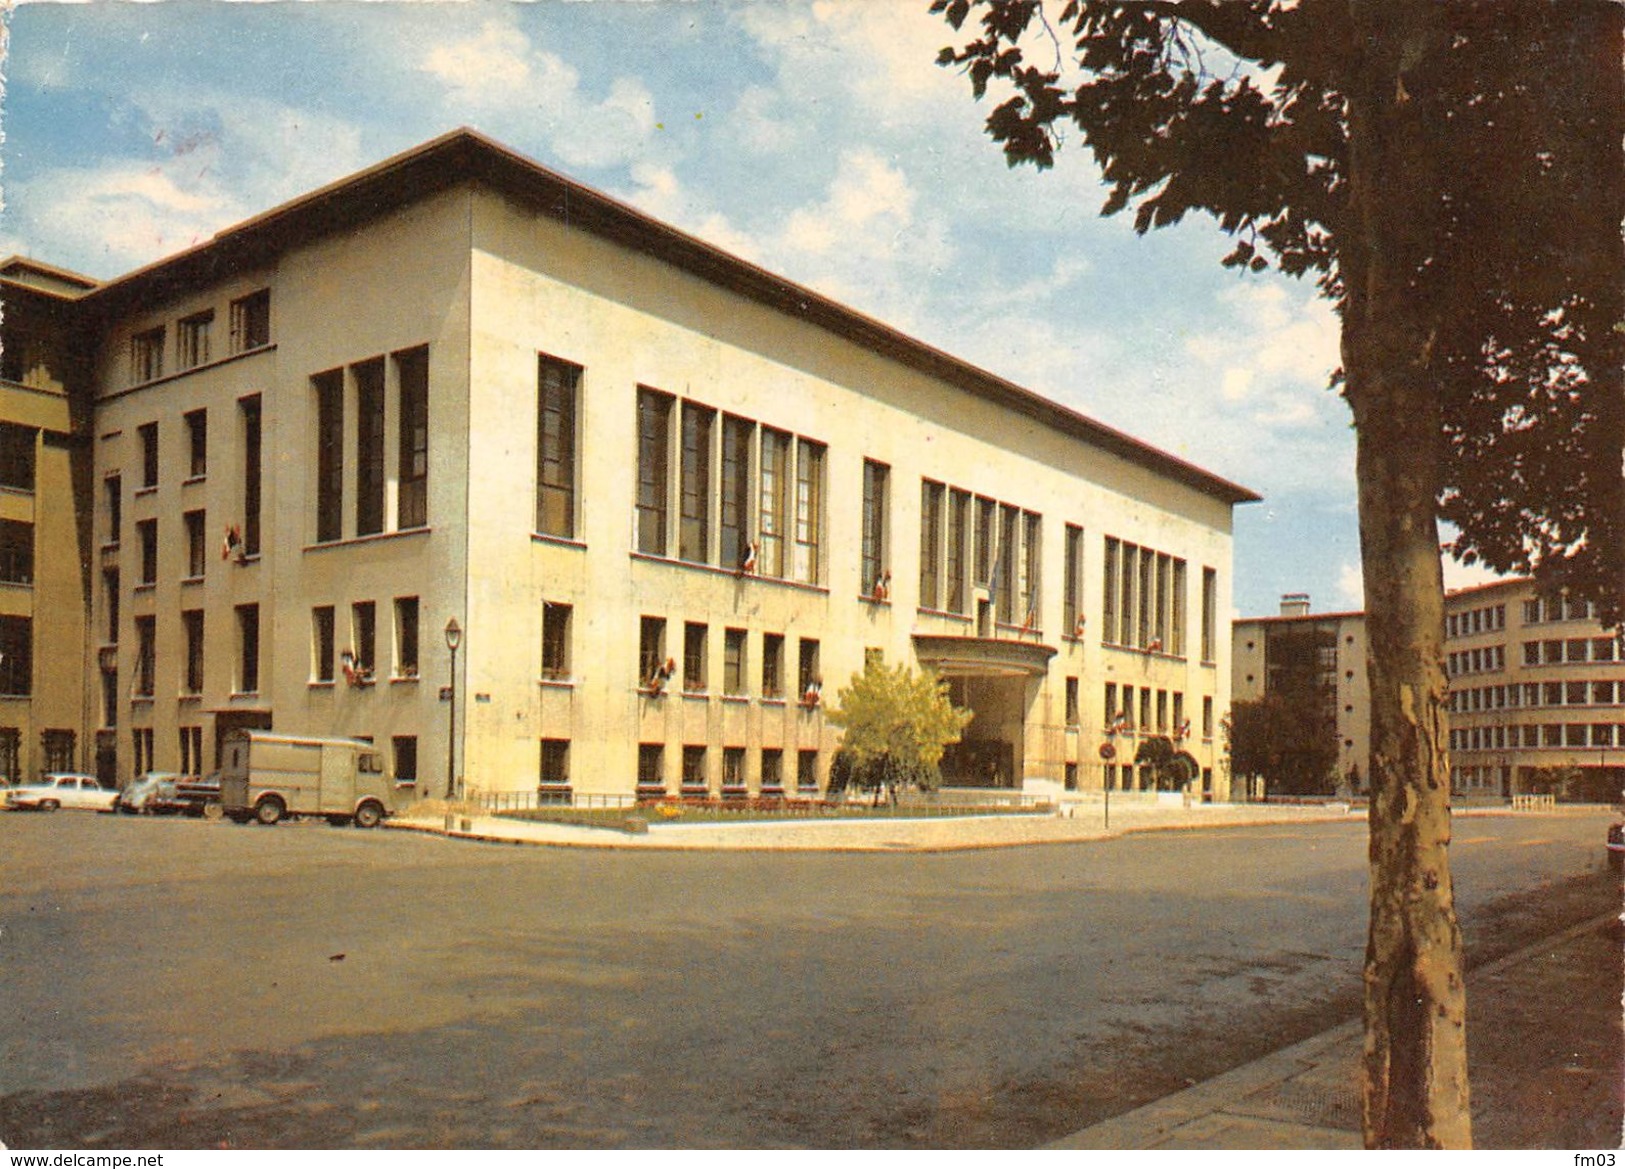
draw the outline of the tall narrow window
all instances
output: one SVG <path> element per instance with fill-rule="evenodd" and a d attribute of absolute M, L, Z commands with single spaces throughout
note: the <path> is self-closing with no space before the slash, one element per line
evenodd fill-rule
<path fill-rule="evenodd" d="M 1078 725 L 1080 718 L 1079 687 L 1079 678 L 1075 676 L 1068 676 L 1065 680 L 1065 721 L 1067 726 L 1074 727 Z"/>
<path fill-rule="evenodd" d="M 418 780 L 418 740 L 416 735 L 409 736 L 391 736 L 393 779 L 398 784 L 412 784 Z"/>
<path fill-rule="evenodd" d="M 781 794 L 783 786 L 783 767 L 782 748 L 763 748 L 760 757 L 760 791 L 764 794 Z"/>
<path fill-rule="evenodd" d="M 1152 632 L 1152 644 L 1165 653 L 1168 649 L 1169 639 L 1170 591 L 1172 568 L 1172 558 L 1166 554 L 1158 553 L 1155 562 L 1155 597 L 1154 624 Z"/>
<path fill-rule="evenodd" d="M 0 488 L 31 492 L 35 490 L 36 476 L 36 452 L 39 433 L 37 429 L 9 423 L 0 423 Z"/>
<path fill-rule="evenodd" d="M 707 764 L 707 748 L 702 745 L 685 745 L 682 750 L 682 763 L 681 786 L 687 792 L 702 792 L 708 787 Z"/>
<path fill-rule="evenodd" d="M 34 525 L 28 522 L 16 520 L 0 520 L 0 581 L 11 584 L 28 585 L 32 583 L 34 572 Z"/>
<path fill-rule="evenodd" d="M 785 540 L 787 524 L 787 478 L 789 467 L 790 435 L 763 427 L 761 433 L 759 539 L 758 573 L 766 576 L 781 577 L 785 574 Z"/>
<path fill-rule="evenodd" d="M 975 584 L 984 587 L 991 586 L 994 570 L 994 525 L 996 505 L 993 500 L 977 496 L 975 503 L 975 551 Z"/>
<path fill-rule="evenodd" d="M 130 344 L 130 380 L 133 385 L 157 379 L 163 375 L 163 354 L 165 343 L 165 330 L 163 325 L 131 336 Z"/>
<path fill-rule="evenodd" d="M 1139 549 L 1133 544 L 1123 544 L 1122 549 L 1122 559 L 1120 575 L 1120 595 L 1119 626 L 1116 640 L 1118 645 L 1131 646 L 1135 644 L 1136 596 L 1138 577 Z"/>
<path fill-rule="evenodd" d="M 152 585 L 156 583 L 158 558 L 157 519 L 138 521 L 136 525 L 140 555 L 140 574 L 139 585 Z"/>
<path fill-rule="evenodd" d="M 260 397 L 257 395 L 240 400 L 239 406 L 242 422 L 243 446 L 243 512 L 241 533 L 243 554 L 247 556 L 258 556 L 261 549 L 261 480 L 262 458 L 262 414 Z"/>
<path fill-rule="evenodd" d="M 1104 543 L 1102 624 L 1100 636 L 1103 641 L 1110 643 L 1117 641 L 1120 556 L 1121 546 L 1119 540 L 1107 536 Z"/>
<path fill-rule="evenodd" d="M 720 562 L 723 568 L 738 570 L 744 565 L 748 554 L 750 493 L 750 448 L 755 426 L 749 420 L 725 415 L 722 430 L 720 521 Z"/>
<path fill-rule="evenodd" d="M 117 546 L 121 540 L 122 518 L 122 487 L 121 476 L 115 474 L 106 477 L 103 488 L 104 502 L 107 519 L 107 543 L 112 546 Z"/>
<path fill-rule="evenodd" d="M 541 743 L 539 783 L 544 787 L 564 787 L 570 784 L 570 741 L 566 739 L 543 739 Z"/>
<path fill-rule="evenodd" d="M 968 566 L 966 553 L 971 500 L 969 493 L 955 489 L 950 491 L 945 565 L 946 581 L 945 609 L 958 615 L 967 613 L 966 579 Z"/>
<path fill-rule="evenodd" d="M 155 672 L 156 618 L 149 614 L 134 618 L 137 648 L 133 697 L 152 698 L 155 686 Z"/>
<path fill-rule="evenodd" d="M 639 670 L 640 685 L 650 688 L 662 686 L 669 676 L 665 646 L 665 619 L 658 617 L 643 616 L 640 623 Z"/>
<path fill-rule="evenodd" d="M 142 489 L 149 489 L 157 486 L 159 481 L 159 443 L 158 424 L 154 422 L 141 425 L 138 429 L 138 436 L 141 450 L 142 466 Z"/>
<path fill-rule="evenodd" d="M 415 678 L 419 676 L 419 601 L 417 597 L 401 597 L 394 600 L 395 632 L 395 659 L 394 676 L 398 678 Z"/>
<path fill-rule="evenodd" d="M 799 650 L 799 688 L 804 701 L 816 700 L 821 691 L 822 679 L 820 664 L 820 643 L 817 639 L 801 638 Z"/>
<path fill-rule="evenodd" d="M 317 449 L 316 470 L 316 540 L 322 542 L 341 539 L 344 468 L 344 383 L 342 370 L 331 370 L 311 378 L 316 400 Z"/>
<path fill-rule="evenodd" d="M 399 411 L 397 527 L 401 529 L 419 528 L 427 524 L 428 448 L 428 348 L 420 347 L 395 354 L 398 381 Z"/>
<path fill-rule="evenodd" d="M 120 616 L 120 572 L 116 567 L 103 571 L 104 597 L 106 602 L 107 630 L 106 643 L 115 645 L 119 642 Z"/>
<path fill-rule="evenodd" d="M 682 409 L 681 432 L 679 558 L 694 562 L 707 562 L 710 528 L 712 439 L 715 411 L 686 402 Z"/>
<path fill-rule="evenodd" d="M 268 345 L 270 340 L 270 289 L 263 289 L 244 297 L 233 301 L 230 306 L 231 347 L 235 354 Z"/>
<path fill-rule="evenodd" d="M 724 676 L 723 693 L 729 696 L 741 696 L 745 694 L 747 673 L 746 654 L 747 631 L 743 629 L 730 628 L 725 630 L 724 651 Z"/>
<path fill-rule="evenodd" d="M 573 610 L 570 605 L 544 601 L 543 619 L 542 678 L 558 682 L 571 678 L 571 645 L 570 630 Z"/>
<path fill-rule="evenodd" d="M 385 433 L 385 367 L 382 357 L 353 366 L 356 389 L 358 430 L 357 439 L 357 490 L 355 532 L 359 537 L 384 531 L 386 474 Z"/>
<path fill-rule="evenodd" d="M 183 679 L 183 692 L 192 695 L 201 693 L 204 685 L 204 615 L 202 610 L 189 610 L 181 613 L 186 645 L 185 671 Z"/>
<path fill-rule="evenodd" d="M 794 576 L 799 581 L 816 584 L 822 579 L 821 550 L 822 546 L 824 473 L 826 447 L 821 444 L 802 439 L 797 442 L 796 477 L 795 553 Z"/>
<path fill-rule="evenodd" d="M 667 550 L 669 447 L 673 399 L 668 395 L 640 387 L 637 402 L 638 451 L 637 486 L 637 550 L 642 553 L 664 556 Z"/>
<path fill-rule="evenodd" d="M 370 675 L 376 670 L 376 607 L 374 601 L 352 603 L 351 649 L 354 656 L 354 667 L 359 674 Z"/>
<path fill-rule="evenodd" d="M 1077 638 L 1082 636 L 1083 628 L 1081 601 L 1082 591 L 1083 530 L 1075 525 L 1067 524 L 1065 531 L 1063 597 L 1063 636 Z"/>
<path fill-rule="evenodd" d="M 538 444 L 536 529 L 539 533 L 565 538 L 575 537 L 578 397 L 582 371 L 581 367 L 542 354 L 538 369 Z"/>
<path fill-rule="evenodd" d="M 179 365 L 181 369 L 190 369 L 207 363 L 210 359 L 210 335 L 215 314 L 210 310 L 181 319 L 177 324 L 177 342 Z"/>
<path fill-rule="evenodd" d="M 1041 595 L 1042 565 L 1042 517 L 1025 511 L 1022 515 L 1023 524 L 1022 625 L 1028 629 L 1038 629 L 1042 624 Z"/>
<path fill-rule="evenodd" d="M 800 791 L 815 791 L 818 786 L 818 751 L 814 749 L 798 750 L 797 785 Z"/>
<path fill-rule="evenodd" d="M 238 630 L 238 681 L 237 692 L 242 693 L 256 693 L 259 688 L 260 658 L 260 637 L 259 608 L 257 604 L 240 605 L 235 608 Z"/>
<path fill-rule="evenodd" d="M 335 611 L 333 606 L 320 606 L 312 609 L 312 681 L 328 683 L 335 681 Z"/>
<path fill-rule="evenodd" d="M 784 635 L 768 633 L 763 635 L 762 656 L 761 694 L 764 699 L 782 699 L 784 695 Z"/>
<path fill-rule="evenodd" d="M 179 739 L 181 754 L 181 773 L 192 776 L 200 775 L 204 770 L 204 763 L 202 747 L 203 739 L 203 727 L 194 725 L 179 727 Z"/>
<path fill-rule="evenodd" d="M 1170 630 L 1169 653 L 1182 657 L 1186 654 L 1187 593 L 1187 561 L 1175 558 L 1172 566 Z"/>
<path fill-rule="evenodd" d="M 683 689 L 688 693 L 705 693 L 708 688 L 708 670 L 707 666 L 708 644 L 708 626 L 700 623 L 686 623 L 684 633 Z"/>
<path fill-rule="evenodd" d="M 657 743 L 640 743 L 638 753 L 637 788 L 648 790 L 663 790 L 665 782 L 664 777 L 664 745 Z"/>
<path fill-rule="evenodd" d="M 1133 644 L 1142 649 L 1149 648 L 1152 639 L 1151 628 L 1155 600 L 1153 580 L 1154 576 L 1155 555 L 1153 551 L 1147 548 L 1140 548 L 1139 565 L 1140 570 L 1138 596 L 1139 610 L 1139 619 L 1137 628 L 1138 638 Z"/>
<path fill-rule="evenodd" d="M 860 588 L 866 594 L 877 598 L 884 595 L 884 579 L 887 567 L 888 538 L 889 468 L 884 464 L 865 459 L 863 466 L 863 478 Z"/>
<path fill-rule="evenodd" d="M 195 480 L 207 474 L 207 461 L 208 431 L 206 410 L 196 410 L 186 414 L 184 418 L 187 428 L 189 455 L 189 466 L 188 477 Z"/>
<path fill-rule="evenodd" d="M 206 572 L 207 557 L 206 546 L 206 513 L 202 510 L 195 510 L 185 513 L 184 520 L 187 542 L 187 579 L 194 580 L 203 578 Z"/>
<path fill-rule="evenodd" d="M 999 505 L 999 538 L 995 575 L 996 601 L 996 620 L 1007 625 L 1016 623 L 1018 609 L 1017 586 L 1018 558 L 1018 535 L 1019 509 L 1009 505 Z"/>
<path fill-rule="evenodd" d="M 32 692 L 32 619 L 25 616 L 0 616 L 0 695 L 15 696 L 29 696 Z M 147 618 L 150 630 L 152 618 Z"/>
<path fill-rule="evenodd" d="M 1217 608 L 1217 572 L 1211 568 L 1204 568 L 1202 584 L 1202 658 L 1203 662 L 1216 662 Z"/>
<path fill-rule="evenodd" d="M 919 575 L 919 607 L 936 610 L 940 604 L 940 585 L 941 571 L 940 552 L 944 485 L 925 479 L 922 483 L 921 505 Z"/>

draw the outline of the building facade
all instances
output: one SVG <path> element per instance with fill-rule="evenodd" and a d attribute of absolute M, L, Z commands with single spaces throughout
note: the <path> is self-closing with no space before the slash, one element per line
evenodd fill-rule
<path fill-rule="evenodd" d="M 1282 695 L 1289 701 L 1323 707 L 1335 738 L 1335 761 L 1324 778 L 1325 791 L 1358 794 L 1367 790 L 1369 773 L 1369 687 L 1366 668 L 1367 646 L 1365 614 L 1358 612 L 1312 614 L 1308 595 L 1299 593 L 1283 595 L 1279 616 L 1237 619 L 1233 624 L 1232 695 L 1235 702 L 1255 702 L 1269 695 Z"/>
<path fill-rule="evenodd" d="M 825 787 L 838 739 L 824 708 L 870 655 L 937 670 L 976 717 L 943 765 L 949 782 L 1010 787 L 1037 776 L 1078 788 L 1144 785 L 1122 748 L 1151 735 L 1176 737 L 1199 762 L 1207 795 L 1224 799 L 1214 716 L 1228 705 L 1229 649 L 1216 624 L 1229 605 L 1232 507 L 1256 496 L 582 188 L 472 132 L 458 131 L 226 231 L 199 247 L 73 296 L 74 325 L 86 353 L 82 577 L 89 595 L 83 692 L 85 761 L 122 780 L 151 767 L 192 773 L 214 767 L 223 734 L 241 726 L 364 737 L 387 747 L 398 781 L 434 797 L 454 786 L 580 799 L 814 792 Z"/>

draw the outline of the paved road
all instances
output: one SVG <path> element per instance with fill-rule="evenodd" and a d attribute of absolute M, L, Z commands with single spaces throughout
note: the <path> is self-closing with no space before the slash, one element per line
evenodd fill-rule
<path fill-rule="evenodd" d="M 262 827 L 66 814 L 0 816 L 0 964 L 7 995 L 0 1021 L 0 1139 L 14 1147 L 268 1147 L 1029 1146 L 1043 1143 L 1311 1034 L 1356 1012 L 1364 924 L 1364 831 L 1350 823 L 1149 834 L 1102 842 L 940 855 L 635 854 L 526 849 L 309 825 Z M 1618 905 L 1618 881 L 1602 867 L 1603 814 L 1458 821 L 1457 878 L 1470 951 L 1481 959 Z"/>

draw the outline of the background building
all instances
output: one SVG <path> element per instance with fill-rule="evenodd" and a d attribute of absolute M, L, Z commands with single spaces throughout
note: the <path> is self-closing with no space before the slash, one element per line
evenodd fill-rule
<path fill-rule="evenodd" d="M 387 745 L 397 779 L 439 796 L 455 774 L 482 791 L 542 791 L 563 798 L 814 791 L 825 785 L 837 738 L 822 709 L 869 654 L 937 669 L 977 716 L 945 764 L 950 782 L 1008 787 L 1039 776 L 1076 788 L 1144 785 L 1127 760 L 1137 739 L 1167 735 L 1198 759 L 1204 792 L 1221 799 L 1214 714 L 1228 706 L 1228 649 L 1216 622 L 1229 605 L 1232 507 L 1256 496 L 583 188 L 469 131 L 458 131 L 221 233 L 203 245 L 73 297 L 77 341 L 89 354 L 84 564 L 94 583 L 86 705 L 104 774 L 212 768 L 224 733 L 242 726 L 361 736 Z"/>

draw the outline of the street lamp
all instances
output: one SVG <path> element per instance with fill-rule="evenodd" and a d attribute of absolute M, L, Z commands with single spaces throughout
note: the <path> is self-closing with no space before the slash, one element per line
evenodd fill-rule
<path fill-rule="evenodd" d="M 448 620 L 444 630 L 445 642 L 450 653 L 450 684 L 447 689 L 450 704 L 446 796 L 448 802 L 455 798 L 456 725 L 456 655 L 462 639 L 462 630 L 454 616 Z"/>

